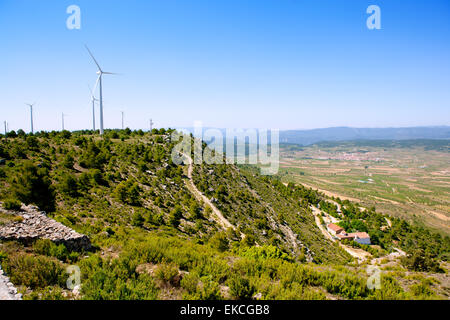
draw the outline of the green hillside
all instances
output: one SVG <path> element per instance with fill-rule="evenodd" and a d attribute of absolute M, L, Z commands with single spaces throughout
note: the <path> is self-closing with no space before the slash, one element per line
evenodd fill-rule
<path fill-rule="evenodd" d="M 36 205 L 54 219 L 88 236 L 94 247 L 91 252 L 70 252 L 64 247 L 42 240 L 26 245 L 16 242 L 2 242 L 0 248 L 0 263 L 27 298 L 53 299 L 74 298 L 101 299 L 244 299 L 256 296 L 263 299 L 319 299 L 434 298 L 441 294 L 438 284 L 420 272 L 414 279 L 405 279 L 404 271 L 391 270 L 382 277 L 383 289 L 371 291 L 367 287 L 366 266 L 357 264 L 351 256 L 336 243 L 332 243 L 323 236 L 316 224 L 310 208 L 326 198 L 321 194 L 301 186 L 285 185 L 275 178 L 260 176 L 256 167 L 228 165 L 194 165 L 192 176 L 194 184 L 233 227 L 225 228 L 218 224 L 212 207 L 199 198 L 189 181 L 187 165 L 175 165 L 170 158 L 176 142 L 170 140 L 171 130 L 154 130 L 150 133 L 128 130 L 106 131 L 104 138 L 90 131 L 76 132 L 43 132 L 32 135 L 10 133 L 7 139 L 3 136 L 0 145 L 0 158 L 6 159 L 0 167 L 0 200 L 5 208 L 15 209 L 21 203 Z M 433 235 L 434 243 L 424 243 L 422 232 L 410 227 L 400 235 L 400 244 L 417 239 L 432 261 L 446 259 L 450 242 Z M 81 268 L 82 289 L 79 296 L 64 288 L 68 276 L 63 269 L 72 263 Z M 402 246 L 413 253 L 413 244 Z M 9 222 L 1 215 L 0 224 Z"/>

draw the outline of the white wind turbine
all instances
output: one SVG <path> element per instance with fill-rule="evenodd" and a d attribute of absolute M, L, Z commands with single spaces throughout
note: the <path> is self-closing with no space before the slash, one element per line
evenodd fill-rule
<path fill-rule="evenodd" d="M 65 117 L 68 116 L 67 114 L 63 113 L 61 114 L 62 118 L 62 131 L 66 130 L 65 129 Z"/>
<path fill-rule="evenodd" d="M 154 122 L 153 123 L 152 119 L 149 120 L 150 128 L 150 133 L 152 131 Z"/>
<path fill-rule="evenodd" d="M 92 110 L 93 131 L 95 132 L 95 102 L 98 101 L 99 101 L 95 96 L 93 91 L 92 90 L 88 84 L 88 86 L 91 94 Z"/>
<path fill-rule="evenodd" d="M 107 72 L 103 71 L 91 52 L 87 46 L 85 46 L 90 55 L 97 66 L 98 68 L 98 72 L 97 70 L 98 77 L 97 82 L 99 85 L 99 92 L 100 112 L 100 134 L 102 135 L 104 131 L 103 122 L 103 106 L 102 87 L 102 76 L 105 74 L 115 75 L 116 73 Z M 95 90 L 97 88 L 94 88 L 94 92 Z"/>
<path fill-rule="evenodd" d="M 33 106 L 37 103 L 30 104 L 26 103 L 24 103 L 30 107 L 30 111 L 31 127 L 31 133 L 34 133 L 33 124 Z"/>

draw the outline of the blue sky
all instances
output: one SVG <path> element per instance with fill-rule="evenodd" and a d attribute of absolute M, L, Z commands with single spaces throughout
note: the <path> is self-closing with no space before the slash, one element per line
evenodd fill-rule
<path fill-rule="evenodd" d="M 211 127 L 240 127 L 302 129 L 336 126 L 373 127 L 432 125 L 450 125 L 450 1 L 351 0 L 345 1 L 307 0 L 194 0 L 122 1 L 0 0 L 0 121 L 8 120 L 10 129 L 29 129 L 29 112 L 24 102 L 37 102 L 35 109 L 35 130 L 61 129 L 61 112 L 67 113 L 66 128 L 72 130 L 91 127 L 91 108 L 88 84 L 94 86 L 96 68 L 83 45 L 89 46 L 104 70 L 123 74 L 104 78 L 105 128 L 116 128 L 121 126 L 120 110 L 125 110 L 125 125 L 134 128 L 148 128 L 148 119 L 153 118 L 157 127 L 191 127 L 196 119 Z M 66 29 L 66 8 L 73 3 L 81 8 L 81 30 Z M 370 30 L 366 28 L 367 8 L 371 3 L 381 7 L 381 30 Z"/>

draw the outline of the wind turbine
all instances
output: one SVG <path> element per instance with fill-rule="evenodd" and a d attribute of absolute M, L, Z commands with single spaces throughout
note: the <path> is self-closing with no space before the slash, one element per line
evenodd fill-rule
<path fill-rule="evenodd" d="M 4 121 L 4 125 L 5 137 L 7 134 L 7 121 Z"/>
<path fill-rule="evenodd" d="M 151 118 L 149 122 L 150 126 L 150 133 L 152 131 L 153 125 L 154 124 Z"/>
<path fill-rule="evenodd" d="M 62 113 L 62 131 L 66 130 L 65 129 L 64 122 L 64 117 L 67 116 L 66 114 Z"/>
<path fill-rule="evenodd" d="M 89 85 L 88 86 L 91 93 L 92 109 L 93 125 L 93 131 L 95 132 L 96 128 L 95 130 L 95 102 L 100 100 L 96 99 L 98 98 L 95 98 L 94 94 Z"/>
<path fill-rule="evenodd" d="M 121 111 L 122 121 L 122 131 L 124 128 L 124 111 Z"/>
<path fill-rule="evenodd" d="M 102 136 L 104 131 L 103 122 L 103 106 L 102 87 L 102 76 L 105 74 L 115 75 L 116 73 L 107 72 L 103 71 L 91 52 L 87 46 L 85 46 L 91 57 L 97 66 L 98 68 L 97 74 L 98 76 L 97 83 L 99 83 L 99 95 L 100 101 L 99 99 L 100 105 L 100 133 Z"/>
<path fill-rule="evenodd" d="M 31 127 L 31 133 L 34 133 L 33 126 L 33 106 L 37 103 L 30 104 L 26 103 L 24 103 L 30 107 L 30 111 Z"/>

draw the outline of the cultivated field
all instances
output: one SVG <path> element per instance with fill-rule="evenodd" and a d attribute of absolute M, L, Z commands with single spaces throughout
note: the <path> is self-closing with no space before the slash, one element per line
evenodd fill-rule
<path fill-rule="evenodd" d="M 284 182 L 290 181 L 303 184 L 320 190 L 331 196 L 337 196 L 351 200 L 357 200 L 365 205 L 374 205 L 379 211 L 410 219 L 437 229 L 446 234 L 450 235 L 450 154 L 447 148 L 428 148 L 423 146 L 401 147 L 366 146 L 344 143 L 340 145 L 317 145 L 306 147 L 301 147 L 285 145 L 281 147 L 280 174 Z"/>

